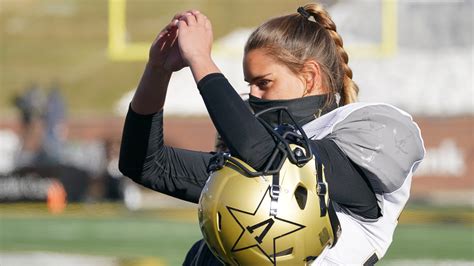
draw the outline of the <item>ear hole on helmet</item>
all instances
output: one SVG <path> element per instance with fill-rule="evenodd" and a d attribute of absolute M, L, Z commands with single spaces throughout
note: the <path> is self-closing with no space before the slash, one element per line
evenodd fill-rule
<path fill-rule="evenodd" d="M 300 209 L 303 210 L 304 210 L 306 205 L 307 199 L 307 189 L 301 186 L 298 186 L 294 192 L 295 198 Z"/>
<path fill-rule="evenodd" d="M 271 254 L 270 257 L 277 257 L 289 255 L 293 253 L 293 247 L 287 249 L 274 254 Z"/>
<path fill-rule="evenodd" d="M 221 222 L 222 218 L 220 212 L 218 212 L 217 215 L 217 228 L 220 233 L 221 231 L 221 227 L 222 223 Z"/>

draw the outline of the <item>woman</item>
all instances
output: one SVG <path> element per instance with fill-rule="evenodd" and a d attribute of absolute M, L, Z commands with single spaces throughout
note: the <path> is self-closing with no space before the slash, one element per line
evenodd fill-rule
<path fill-rule="evenodd" d="M 314 260 L 314 264 L 373 264 L 384 255 L 390 244 L 398 217 L 408 198 L 412 174 L 424 155 L 424 148 L 418 128 L 409 115 L 393 107 L 382 104 L 350 104 L 356 100 L 358 89 L 352 79 L 352 73 L 347 64 L 348 58 L 335 25 L 326 11 L 316 4 L 309 4 L 292 14 L 269 20 L 255 30 L 246 44 L 243 65 L 245 78 L 250 87 L 249 106 L 256 112 L 275 106 L 286 106 L 312 140 L 313 147 L 324 165 L 326 178 L 330 188 L 329 196 L 336 206 L 343 233 L 334 247 L 326 249 Z M 276 144 L 271 135 L 258 121 L 216 66 L 211 58 L 212 30 L 210 21 L 198 11 L 189 11 L 176 15 L 155 40 L 150 50 L 150 57 L 126 118 L 123 135 L 120 160 L 120 168 L 124 175 L 149 188 L 188 201 L 197 202 L 208 175 L 207 167 L 213 154 L 163 146 L 163 109 L 168 83 L 173 72 L 189 66 L 214 124 L 232 155 L 241 159 L 258 171 L 264 166 Z M 203 241 L 198 241 L 186 257 L 185 265 L 220 265 Z M 278 117 L 269 114 L 261 118 L 273 125 L 278 124 Z"/>

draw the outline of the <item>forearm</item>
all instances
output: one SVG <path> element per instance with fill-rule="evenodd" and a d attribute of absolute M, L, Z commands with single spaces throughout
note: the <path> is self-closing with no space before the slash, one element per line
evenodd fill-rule
<path fill-rule="evenodd" d="M 144 72 L 138 86 L 131 103 L 131 107 L 135 112 L 139 114 L 146 115 L 156 113 L 162 110 L 165 101 L 167 89 L 171 76 L 171 72 L 162 69 L 152 65 L 153 64 L 148 63 L 145 68 Z"/>
<path fill-rule="evenodd" d="M 261 125 L 250 111 L 241 98 L 222 74 L 211 74 L 200 80 L 198 87 L 202 96 L 207 109 L 216 128 L 233 155 L 238 157 L 248 163 L 249 165 L 258 170 L 263 166 L 268 159 L 276 144 L 268 131 Z"/>

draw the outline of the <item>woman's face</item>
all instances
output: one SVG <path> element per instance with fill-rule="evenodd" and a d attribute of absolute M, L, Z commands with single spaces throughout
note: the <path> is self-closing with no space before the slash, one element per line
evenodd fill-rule
<path fill-rule="evenodd" d="M 244 56 L 243 65 L 245 81 L 249 83 L 251 95 L 262 99 L 273 100 L 302 98 L 305 93 L 305 86 L 304 79 L 291 72 L 289 68 L 274 60 L 271 56 L 267 55 L 263 49 L 255 49 L 250 51 Z"/>

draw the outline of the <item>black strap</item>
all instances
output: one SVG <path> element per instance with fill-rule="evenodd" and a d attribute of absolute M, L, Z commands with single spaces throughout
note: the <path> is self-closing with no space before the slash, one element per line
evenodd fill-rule
<path fill-rule="evenodd" d="M 317 177 L 316 175 L 317 180 L 316 189 L 319 199 L 320 205 L 320 217 L 324 217 L 327 213 L 327 208 L 325 196 L 326 196 L 328 192 L 327 189 L 327 185 L 323 178 L 323 167 L 321 163 L 317 161 L 316 165 Z"/>
<path fill-rule="evenodd" d="M 371 257 L 369 257 L 365 263 L 364 262 L 363 266 L 370 266 L 375 265 L 378 261 L 379 260 L 378 256 L 374 253 Z"/>
<path fill-rule="evenodd" d="M 326 200 L 325 198 L 328 192 L 327 185 L 327 184 L 323 178 L 323 168 L 322 161 L 314 146 L 313 142 L 310 143 L 312 151 L 312 152 L 315 158 L 316 168 L 316 182 L 317 180 L 316 189 L 319 198 L 320 206 L 320 217 L 324 217 L 327 213 L 327 209 L 328 207 L 326 204 Z"/>
<path fill-rule="evenodd" d="M 280 177 L 279 173 L 277 173 L 272 176 L 272 184 L 269 191 L 271 199 L 270 210 L 270 214 L 271 216 L 275 216 L 277 215 L 278 205 L 278 200 L 280 192 L 280 187 L 279 183 L 280 181 Z"/>

